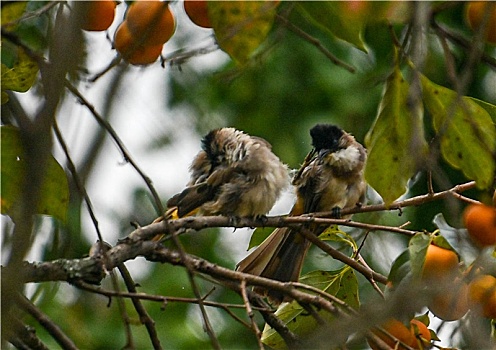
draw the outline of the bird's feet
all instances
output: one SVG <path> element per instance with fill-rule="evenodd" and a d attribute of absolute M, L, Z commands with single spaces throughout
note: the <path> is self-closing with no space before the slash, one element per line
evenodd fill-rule
<path fill-rule="evenodd" d="M 261 215 L 257 215 L 253 218 L 258 222 L 261 223 L 262 227 L 266 227 L 265 226 L 268 221 L 268 217 L 264 214 L 259 214 Z"/>
<path fill-rule="evenodd" d="M 331 211 L 331 217 L 336 219 L 340 219 L 341 217 L 341 208 L 336 206 L 337 207 L 332 208 Z"/>

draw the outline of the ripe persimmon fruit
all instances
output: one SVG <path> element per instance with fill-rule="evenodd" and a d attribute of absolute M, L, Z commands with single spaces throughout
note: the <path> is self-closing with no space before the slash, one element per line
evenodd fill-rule
<path fill-rule="evenodd" d="M 207 0 L 197 0 L 199 1 L 191 0 L 184 0 L 184 8 L 186 13 L 192 22 L 198 26 L 205 28 L 211 28 L 210 19 L 209 21 L 208 13 Z"/>
<path fill-rule="evenodd" d="M 456 273 L 459 261 L 456 253 L 451 250 L 439 247 L 433 244 L 430 244 L 427 249 L 426 255 L 422 270 L 422 280 L 434 280 L 439 281 L 448 278 Z"/>
<path fill-rule="evenodd" d="M 445 321 L 454 321 L 463 317 L 469 311 L 469 301 L 468 297 L 469 291 L 469 287 L 467 283 L 465 283 L 461 277 L 453 279 L 455 280 L 448 286 L 450 287 L 438 292 L 437 292 L 427 306 L 432 313 L 437 317 Z"/>
<path fill-rule="evenodd" d="M 482 204 L 470 204 L 464 211 L 463 217 L 465 225 L 472 240 L 478 245 L 484 247 L 494 245 L 496 244 L 496 208 Z"/>
<path fill-rule="evenodd" d="M 81 2 L 81 6 L 83 11 L 83 17 L 81 27 L 83 30 L 90 31 L 103 31 L 109 28 L 112 23 L 114 19 L 115 15 L 116 2 L 113 0 L 105 0 L 101 1 L 85 1 Z"/>
<path fill-rule="evenodd" d="M 414 319 L 410 321 L 410 328 L 407 328 L 403 323 L 396 319 L 390 319 L 380 328 L 382 328 L 397 339 L 406 345 L 414 349 L 423 349 L 427 343 L 431 341 L 431 335 L 426 325 L 418 320 Z M 379 337 L 383 341 L 392 348 L 400 350 L 404 350 L 407 348 L 401 344 L 397 344 L 397 341 L 380 331 L 373 331 L 373 333 Z M 381 349 L 372 341 L 368 340 L 370 347 L 374 350 Z"/>
<path fill-rule="evenodd" d="M 480 275 L 473 280 L 469 285 L 469 298 L 471 307 L 477 311 L 482 311 L 483 316 L 491 319 L 496 318 L 496 277 L 489 275 Z"/>
<path fill-rule="evenodd" d="M 410 330 L 413 336 L 413 340 L 410 342 L 409 346 L 415 349 L 424 349 L 426 344 L 431 341 L 431 334 L 429 330 L 425 324 L 417 319 L 410 320 Z"/>
<path fill-rule="evenodd" d="M 487 25 L 485 29 L 485 34 L 484 36 L 486 41 L 493 44 L 496 44 L 496 4 L 494 4 L 489 1 L 472 1 L 466 3 L 465 14 L 468 24 L 473 31 L 477 31 L 483 22 L 485 14 L 490 11 Z"/>
<path fill-rule="evenodd" d="M 156 61 L 160 55 L 163 46 L 162 44 L 149 46 L 144 46 L 139 44 L 128 28 L 127 21 L 123 21 L 116 31 L 114 38 L 114 47 L 126 61 L 134 65 L 143 65 L 150 64 Z"/>
<path fill-rule="evenodd" d="M 153 46 L 166 43 L 171 38 L 175 31 L 175 19 L 167 3 L 167 2 L 155 0 L 154 1 L 138 0 L 131 4 L 126 15 L 126 20 L 131 34 L 144 46 Z"/>

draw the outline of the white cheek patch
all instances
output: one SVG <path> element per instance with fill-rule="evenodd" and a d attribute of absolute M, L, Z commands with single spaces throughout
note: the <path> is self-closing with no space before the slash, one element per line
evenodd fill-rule
<path fill-rule="evenodd" d="M 345 171 L 350 171 L 356 168 L 360 161 L 360 153 L 357 147 L 348 147 L 331 154 L 331 165 L 338 167 Z"/>

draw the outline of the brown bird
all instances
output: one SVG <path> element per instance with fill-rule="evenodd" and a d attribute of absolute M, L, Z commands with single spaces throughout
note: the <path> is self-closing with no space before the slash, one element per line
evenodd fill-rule
<path fill-rule="evenodd" d="M 351 135 L 334 125 L 318 124 L 310 130 L 313 148 L 296 174 L 292 182 L 295 187 L 297 199 L 289 215 L 296 216 L 307 213 L 327 211 L 334 211 L 337 218 L 341 209 L 353 207 L 365 201 L 366 184 L 363 173 L 367 156 L 366 149 Z M 285 282 L 298 280 L 305 256 L 311 244 L 296 229 L 288 228 L 276 228 L 267 239 L 238 264 L 237 269 L 239 271 Z M 284 300 L 282 293 L 269 290 L 268 295 L 276 304 Z M 314 234 L 318 235 L 324 231 L 325 227 L 310 226 L 306 228 L 312 230 Z"/>
<path fill-rule="evenodd" d="M 170 198 L 167 204 L 168 209 L 164 215 L 153 222 L 165 219 L 173 219 L 193 215 L 220 215 L 238 217 L 254 217 L 266 215 L 273 206 L 283 190 L 289 184 L 288 169 L 271 150 L 271 145 L 264 139 L 249 135 L 233 128 L 220 128 L 210 132 L 202 139 L 202 149 L 195 157 L 190 167 L 191 177 L 187 187 L 181 192 Z"/>

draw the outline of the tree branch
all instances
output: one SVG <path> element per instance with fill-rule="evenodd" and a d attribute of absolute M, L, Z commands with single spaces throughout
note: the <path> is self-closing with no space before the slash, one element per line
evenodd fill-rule
<path fill-rule="evenodd" d="M 262 219 L 242 218 L 234 219 L 220 216 L 204 217 L 189 217 L 167 222 L 154 223 L 137 229 L 107 253 L 110 260 L 106 268 L 111 269 L 115 267 L 120 263 L 136 258 L 140 254 L 146 257 L 152 252 L 143 248 L 145 241 L 159 234 L 169 234 L 184 229 L 200 230 L 209 227 L 276 227 L 293 226 L 298 228 L 303 224 L 311 223 L 325 225 L 337 224 L 372 229 L 389 230 L 411 235 L 417 232 L 393 227 L 366 224 L 340 219 L 328 219 L 323 216 L 330 216 L 332 213 L 316 213 L 309 216 L 285 217 L 279 216 Z M 22 271 L 26 273 L 22 282 L 65 281 L 72 281 L 78 279 L 82 279 L 90 283 L 98 283 L 105 275 L 101 258 L 97 259 L 89 258 L 68 260 L 62 259 L 50 262 L 32 263 L 24 263 Z M 475 182 L 471 181 L 454 187 L 448 190 L 432 194 L 422 195 L 394 203 L 389 206 L 389 210 L 399 210 L 405 207 L 414 206 L 452 196 L 457 197 L 459 193 L 475 187 Z M 309 233 L 308 239 L 334 257 L 361 270 L 379 282 L 384 280 L 384 276 L 374 274 L 358 262 L 335 250 Z M 384 204 L 343 209 L 343 214 L 363 212 L 381 211 L 387 209 Z M 179 263 L 172 259 L 173 264 Z M 148 245 L 146 249 L 152 249 Z"/>
<path fill-rule="evenodd" d="M 34 317 L 39 324 L 44 327 L 47 331 L 63 349 L 70 350 L 75 350 L 79 348 L 75 345 L 72 341 L 52 320 L 23 295 L 18 295 L 16 300 L 16 304 L 22 309 L 29 313 L 33 317 Z"/>
<path fill-rule="evenodd" d="M 155 322 L 150 316 L 140 301 L 140 298 L 132 297 L 131 296 L 131 300 L 137 313 L 138 313 L 141 323 L 145 325 L 154 349 L 162 349 L 155 326 Z M 126 287 L 131 294 L 137 294 L 136 286 L 129 272 L 123 263 L 118 266 L 118 268 L 125 283 Z M 120 292 L 116 295 L 120 297 Z"/>
<path fill-rule="evenodd" d="M 294 33 L 306 41 L 314 46 L 326 56 L 332 63 L 345 69 L 351 73 L 355 73 L 356 69 L 352 66 L 338 58 L 325 48 L 319 40 L 312 36 L 293 24 L 284 17 L 280 15 L 276 15 L 276 19 L 280 22 L 287 28 Z"/>
<path fill-rule="evenodd" d="M 242 280 L 241 283 L 240 287 L 242 299 L 243 299 L 247 314 L 251 322 L 251 327 L 254 333 L 257 340 L 258 348 L 262 350 L 264 349 L 263 343 L 261 342 L 261 338 L 262 334 L 256 323 L 250 301 L 249 300 L 247 293 L 246 284 L 245 280 Z"/>
<path fill-rule="evenodd" d="M 38 338 L 34 329 L 22 323 L 18 318 L 14 316 L 9 321 L 10 324 L 7 330 L 2 329 L 2 333 L 6 333 L 4 336 L 8 341 L 18 349 L 23 350 L 49 350 L 49 348 Z"/>
<path fill-rule="evenodd" d="M 117 297 L 153 301 L 166 305 L 171 302 L 175 302 L 193 304 L 198 304 L 198 299 L 194 298 L 180 297 L 170 296 L 154 295 L 146 293 L 137 292 L 127 292 L 115 291 L 101 288 L 101 287 L 89 284 L 81 280 L 72 282 L 72 284 L 79 289 L 109 297 Z M 247 306 L 240 304 L 231 304 L 215 302 L 216 301 L 202 300 L 206 306 L 227 309 L 231 308 L 236 309 L 245 309 Z M 273 310 L 269 308 L 257 307 L 253 306 L 252 309 L 258 311 L 273 312 Z M 250 325 L 245 324 L 249 329 Z"/>
<path fill-rule="evenodd" d="M 441 35 L 450 41 L 460 46 L 468 51 L 472 49 L 472 42 L 460 35 L 452 32 L 446 29 L 434 20 L 432 20 L 431 23 L 432 28 L 437 31 L 439 35 Z M 487 64 L 492 70 L 496 70 L 496 59 L 489 55 L 484 52 L 482 52 L 480 56 L 481 61 Z"/>
<path fill-rule="evenodd" d="M 77 97 L 82 104 L 85 105 L 92 114 L 96 120 L 109 134 L 116 143 L 117 146 L 124 158 L 126 162 L 129 162 L 142 178 L 153 196 L 158 215 L 162 215 L 164 211 L 163 207 L 157 192 L 154 187 L 152 180 L 148 177 L 131 156 L 129 152 L 120 138 L 110 124 L 97 112 L 95 107 L 78 91 L 78 89 L 67 80 L 65 80 L 65 86 L 73 95 Z"/>

